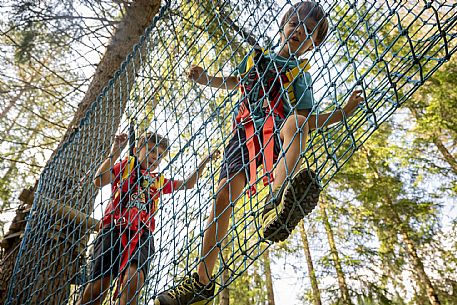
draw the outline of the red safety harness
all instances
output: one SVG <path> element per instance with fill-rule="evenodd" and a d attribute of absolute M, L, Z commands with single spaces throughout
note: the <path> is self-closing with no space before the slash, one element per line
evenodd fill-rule
<path fill-rule="evenodd" d="M 136 157 L 131 156 L 125 165 L 121 169 L 120 179 L 115 187 L 112 205 L 108 208 L 100 225 L 102 227 L 116 226 L 120 232 L 122 250 L 119 270 L 121 275 L 114 296 L 117 297 L 118 295 L 127 264 L 136 248 L 145 230 L 145 226 L 152 232 L 154 229 L 155 224 L 152 216 L 157 209 L 157 200 L 160 195 L 158 190 L 162 188 L 164 184 L 164 180 L 163 176 L 158 174 L 155 178 L 153 186 L 148 182 L 140 171 Z M 127 206 L 135 202 L 146 203 L 151 199 L 154 203 L 149 209 L 149 211 L 143 209 L 139 206 Z M 146 198 L 145 189 L 154 197 Z"/>
<path fill-rule="evenodd" d="M 273 182 L 273 167 L 275 158 L 274 145 L 275 117 L 285 120 L 284 105 L 284 100 L 291 105 L 295 103 L 295 97 L 292 84 L 300 69 L 308 69 L 307 62 L 303 62 L 299 67 L 295 67 L 287 71 L 278 71 L 264 55 L 268 53 L 263 50 L 255 49 L 253 53 L 247 60 L 246 71 L 242 76 L 242 80 L 239 87 L 241 103 L 235 121 L 234 128 L 242 126 L 245 130 L 246 138 L 246 145 L 249 155 L 250 177 L 248 194 L 251 196 L 256 193 L 257 171 L 257 156 L 263 156 L 263 182 L 265 186 Z M 261 113 L 265 118 L 262 128 L 262 139 L 263 147 L 260 145 L 252 115 L 253 110 Z"/>

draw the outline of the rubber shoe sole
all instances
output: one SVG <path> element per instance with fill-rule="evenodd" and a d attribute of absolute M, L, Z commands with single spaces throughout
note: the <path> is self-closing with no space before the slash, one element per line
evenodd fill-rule
<path fill-rule="evenodd" d="M 212 303 L 212 300 L 208 299 L 206 300 L 202 300 L 190 303 L 186 303 L 186 304 L 181 302 L 175 304 L 189 305 L 187 304 L 194 305 L 203 305 Z M 160 300 L 156 298 L 154 301 L 154 305 L 164 305 L 173 304 L 175 303 L 160 302 Z M 176 301 L 174 302 L 178 302 L 180 301 Z"/>
<path fill-rule="evenodd" d="M 288 183 L 282 195 L 281 201 L 277 207 L 270 210 L 263 217 L 263 235 L 265 239 L 273 242 L 277 242 L 286 240 L 293 230 L 303 218 L 310 214 L 317 205 L 321 189 L 315 179 L 316 176 L 314 172 L 305 169 L 298 172 Z"/>

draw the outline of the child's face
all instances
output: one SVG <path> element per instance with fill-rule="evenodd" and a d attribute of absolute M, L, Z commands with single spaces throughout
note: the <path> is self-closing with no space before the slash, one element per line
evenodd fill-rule
<path fill-rule="evenodd" d="M 157 146 L 153 143 L 149 143 L 147 146 L 143 146 L 140 150 L 138 157 L 139 163 L 141 168 L 144 169 L 149 169 L 150 171 L 154 171 L 158 166 L 160 162 L 165 151 L 164 150 L 161 146 Z"/>
<path fill-rule="evenodd" d="M 281 49 L 279 55 L 284 57 L 288 57 L 293 53 L 297 56 L 301 56 L 307 51 L 312 50 L 314 46 L 312 41 L 316 41 L 317 35 L 317 30 L 315 30 L 311 37 L 308 40 L 306 35 L 312 33 L 315 28 L 317 24 L 315 21 L 308 17 L 305 22 L 299 20 L 298 15 L 294 15 L 284 24 L 283 33 L 281 33 Z"/>

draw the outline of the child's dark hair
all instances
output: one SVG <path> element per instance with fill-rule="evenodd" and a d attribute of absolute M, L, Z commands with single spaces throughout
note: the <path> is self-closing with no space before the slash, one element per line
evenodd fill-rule
<path fill-rule="evenodd" d="M 154 146 L 149 147 L 148 149 L 150 149 L 157 145 L 158 146 L 164 150 L 162 151 L 167 151 L 169 146 L 169 141 L 166 137 L 162 136 L 161 135 L 154 132 L 147 132 L 138 139 L 138 148 L 140 149 L 146 145 L 146 143 L 154 145 Z"/>
<path fill-rule="evenodd" d="M 307 19 L 315 22 L 317 27 L 315 30 L 318 34 L 315 43 L 316 46 L 320 45 L 327 35 L 329 25 L 327 20 L 326 15 L 321 5 L 316 2 L 312 1 L 307 1 L 294 4 L 284 15 L 282 19 L 280 25 L 281 30 L 286 23 L 293 16 L 291 15 L 297 14 L 302 21 Z"/>

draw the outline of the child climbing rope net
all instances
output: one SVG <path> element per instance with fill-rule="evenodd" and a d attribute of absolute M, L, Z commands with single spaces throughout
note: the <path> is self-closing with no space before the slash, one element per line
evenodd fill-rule
<path fill-rule="evenodd" d="M 119 275 L 120 297 L 132 292 L 131 302 L 138 296 L 139 302 L 168 304 L 209 300 L 232 282 L 260 257 L 270 244 L 287 238 L 297 223 L 316 206 L 319 192 L 379 126 L 456 51 L 455 39 L 456 5 L 449 2 L 355 1 L 331 1 L 278 4 L 273 1 L 166 1 L 138 45 L 91 107 L 78 127 L 47 165 L 40 179 L 8 292 L 7 304 L 54 304 L 75 303 L 98 278 L 89 269 L 88 249 L 102 242 L 90 240 L 102 205 L 113 203 L 116 191 L 108 195 L 92 184 L 97 170 L 107 157 L 117 134 L 125 133 L 133 117 L 138 136 L 153 131 L 167 136 L 169 144 L 158 172 L 172 181 L 185 181 L 211 151 L 224 149 L 224 160 L 208 162 L 193 188 L 167 194 L 167 183 L 157 186 L 160 197 L 145 199 L 156 212 L 143 214 L 145 223 L 155 218 L 154 234 L 145 229 L 137 243 L 147 243 L 149 255 L 128 262 L 146 263 L 147 267 L 133 264 L 137 282 L 125 275 L 130 266 L 122 264 L 122 232 L 118 232 L 112 248 L 106 250 L 119 260 L 116 267 L 102 268 L 111 275 L 100 291 L 112 291 L 115 280 Z M 88 303 L 102 297 L 94 287 Z M 223 282 L 219 278 L 225 270 L 227 275 Z M 128 157 L 120 154 L 120 165 Z M 261 164 L 265 172 L 257 173 Z M 141 203 L 130 207 L 140 209 Z M 129 105 L 128 116 L 123 110 Z M 108 169 L 114 168 L 114 158 Z M 300 57 L 306 52 L 307 61 Z M 192 81 L 185 78 L 187 71 Z M 134 234 L 123 240 L 132 240 Z"/>

